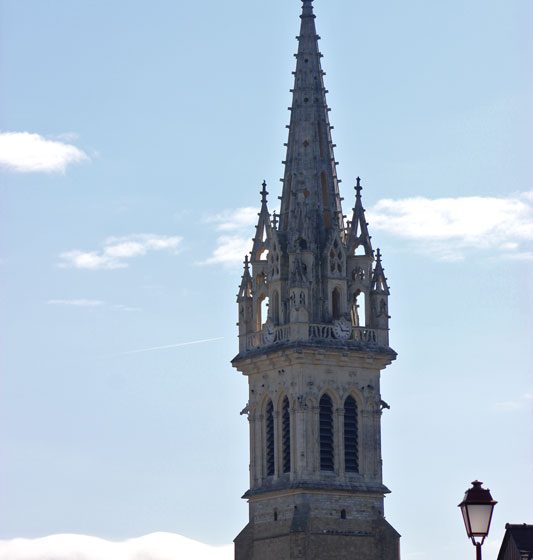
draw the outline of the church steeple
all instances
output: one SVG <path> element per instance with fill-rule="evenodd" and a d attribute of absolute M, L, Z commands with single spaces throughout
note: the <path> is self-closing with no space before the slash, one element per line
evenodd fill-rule
<path fill-rule="evenodd" d="M 289 248 L 299 239 L 304 240 L 308 246 L 322 244 L 332 228 L 343 229 L 343 220 L 334 152 L 328 112 L 321 60 L 322 55 L 319 50 L 312 0 L 303 0 L 300 33 L 298 37 L 298 51 L 296 55 L 296 67 L 287 148 L 280 217 L 280 231 L 287 234 Z"/>
<path fill-rule="evenodd" d="M 280 213 L 271 215 L 267 203 L 267 185 L 263 183 L 260 208 L 250 261 L 247 256 L 237 301 L 239 308 L 239 353 L 231 363 L 249 379 L 249 400 L 244 409 L 250 424 L 250 486 L 244 497 L 249 501 L 249 523 L 235 540 L 235 559 L 326 560 L 354 557 L 370 560 L 399 560 L 399 536 L 384 518 L 384 495 L 390 491 L 383 485 L 380 430 L 382 407 L 380 388 L 380 372 L 397 357 L 389 345 L 388 287 L 378 250 L 375 260 L 361 195 L 361 181 L 358 177 L 352 220 L 345 228 L 328 113 L 312 0 L 303 1 Z"/>

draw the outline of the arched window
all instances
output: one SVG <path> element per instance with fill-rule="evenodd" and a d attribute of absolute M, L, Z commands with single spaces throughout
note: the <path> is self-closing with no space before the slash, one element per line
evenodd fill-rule
<path fill-rule="evenodd" d="M 319 409 L 320 435 L 320 469 L 324 471 L 334 471 L 334 451 L 333 428 L 333 408 L 332 401 L 329 395 L 325 394 L 320 398 Z"/>
<path fill-rule="evenodd" d="M 286 396 L 283 400 L 282 409 L 282 441 L 283 473 L 289 473 L 291 470 L 291 456 L 290 427 L 290 407 L 289 400 Z"/>
<path fill-rule="evenodd" d="M 366 325 L 365 295 L 361 290 L 357 290 L 353 296 L 351 310 L 352 325 L 361 327 Z"/>
<path fill-rule="evenodd" d="M 267 320 L 269 303 L 269 299 L 263 294 L 258 297 L 256 304 L 256 331 L 260 331 L 264 322 Z"/>
<path fill-rule="evenodd" d="M 334 320 L 341 318 L 341 291 L 337 286 L 332 293 L 332 315 Z"/>
<path fill-rule="evenodd" d="M 269 400 L 266 407 L 265 416 L 265 425 L 266 447 L 265 451 L 266 461 L 266 473 L 268 477 L 274 475 L 274 419 L 273 404 L 271 400 Z"/>
<path fill-rule="evenodd" d="M 344 406 L 344 442 L 345 464 L 345 472 L 359 472 L 358 441 L 358 413 L 356 401 L 352 396 L 346 398 Z"/>
<path fill-rule="evenodd" d="M 346 511 L 347 510 L 343 509 L 341 511 L 340 517 L 343 521 L 344 520 L 347 518 Z"/>

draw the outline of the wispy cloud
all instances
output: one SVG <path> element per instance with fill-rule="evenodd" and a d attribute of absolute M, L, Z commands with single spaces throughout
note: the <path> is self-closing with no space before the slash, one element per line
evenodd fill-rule
<path fill-rule="evenodd" d="M 533 241 L 533 192 L 526 192 L 507 197 L 488 197 L 477 196 L 433 199 L 422 197 L 399 199 L 381 199 L 366 213 L 372 230 L 385 231 L 399 238 L 414 242 L 418 248 L 438 259 L 451 261 L 463 259 L 468 251 L 477 250 L 497 252 L 515 260 L 531 260 L 533 253 L 530 246 Z"/>
<path fill-rule="evenodd" d="M 101 300 L 89 299 L 51 299 L 46 302 L 49 305 L 86 308 L 106 307 L 123 311 L 137 311 L 141 309 L 138 307 L 134 307 L 122 304 L 109 304 Z"/>
<path fill-rule="evenodd" d="M 525 394 L 518 398 L 513 400 L 503 401 L 498 402 L 495 404 L 495 408 L 500 411 L 505 412 L 510 412 L 523 409 L 529 406 L 533 405 L 533 394 L 529 393 L 525 393 Z"/>
<path fill-rule="evenodd" d="M 82 307 L 91 308 L 103 306 L 104 302 L 99 300 L 89 299 L 52 299 L 45 302 L 49 305 L 69 306 L 76 307 Z"/>
<path fill-rule="evenodd" d="M 24 173 L 33 172 L 57 172 L 64 173 L 68 165 L 88 161 L 89 157 L 84 151 L 69 143 L 60 140 L 48 139 L 36 133 L 24 132 L 0 132 L 0 167 L 11 171 Z"/>
<path fill-rule="evenodd" d="M 251 240 L 253 233 L 253 226 L 257 224 L 258 216 L 258 209 L 251 207 L 242 207 L 231 210 L 225 210 L 217 214 L 207 216 L 204 221 L 209 224 L 214 225 L 214 229 L 219 233 L 216 240 L 216 246 L 210 257 L 197 264 L 205 265 L 214 265 L 218 264 L 231 265 L 242 263 L 244 257 L 251 249 Z"/>
<path fill-rule="evenodd" d="M 0 560 L 70 560 L 77 558 L 88 560 L 137 560 L 141 558 L 145 560 L 174 560 L 178 558 L 194 560 L 231 560 L 233 556 L 233 545 L 218 547 L 210 546 L 172 533 L 154 533 L 143 537 L 117 542 L 113 542 L 89 536 L 81 535 L 60 534 L 36 539 L 16 539 L 0 541 Z"/>
<path fill-rule="evenodd" d="M 128 355 L 161 350 L 171 349 L 210 342 L 216 341 L 223 340 L 224 337 L 219 337 L 215 338 L 211 338 L 173 344 L 153 347 L 134 350 L 120 353 L 119 355 Z"/>
<path fill-rule="evenodd" d="M 143 256 L 150 252 L 159 252 L 164 251 L 173 254 L 178 254 L 183 237 L 175 236 L 160 236 L 152 234 L 136 234 L 122 237 L 111 237 L 105 240 L 101 249 L 93 251 L 72 250 L 61 253 L 59 267 L 94 270 L 127 268 L 131 259 Z"/>

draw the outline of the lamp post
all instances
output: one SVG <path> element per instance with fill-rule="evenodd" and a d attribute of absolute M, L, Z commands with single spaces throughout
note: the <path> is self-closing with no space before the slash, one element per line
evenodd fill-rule
<path fill-rule="evenodd" d="M 467 534 L 476 548 L 476 560 L 482 560 L 481 547 L 489 532 L 494 507 L 497 502 L 493 500 L 489 490 L 481 487 L 483 483 L 476 480 L 472 483 L 472 487 L 466 491 L 463 501 L 458 506 L 461 510 Z"/>

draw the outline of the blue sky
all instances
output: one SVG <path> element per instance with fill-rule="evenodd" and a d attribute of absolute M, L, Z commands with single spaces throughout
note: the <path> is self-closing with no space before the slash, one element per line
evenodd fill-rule
<path fill-rule="evenodd" d="M 300 2 L 185 2 L 0 0 L 0 161 L 2 289 L 0 411 L 1 494 L 0 539 L 74 533 L 118 540 L 165 530 L 210 544 L 228 544 L 245 524 L 248 453 L 247 425 L 239 413 L 247 399 L 246 382 L 228 364 L 237 351 L 235 296 L 241 273 L 240 263 L 253 232 L 262 179 L 268 180 L 272 209 L 279 193 Z M 408 560 L 472 555 L 456 505 L 472 479 L 483 479 L 499 502 L 485 558 L 495 558 L 506 522 L 532 522 L 526 498 L 532 469 L 531 409 L 533 394 L 531 371 L 533 225 L 531 32 L 532 5 L 528 0 L 364 3 L 345 0 L 315 0 L 316 11 L 346 214 L 351 210 L 355 177 L 360 174 L 373 243 L 382 248 L 391 291 L 391 340 L 400 357 L 383 375 L 383 397 L 392 407 L 383 417 L 384 476 L 393 493 L 386 500 L 386 516 L 402 535 L 402 556 Z"/>

